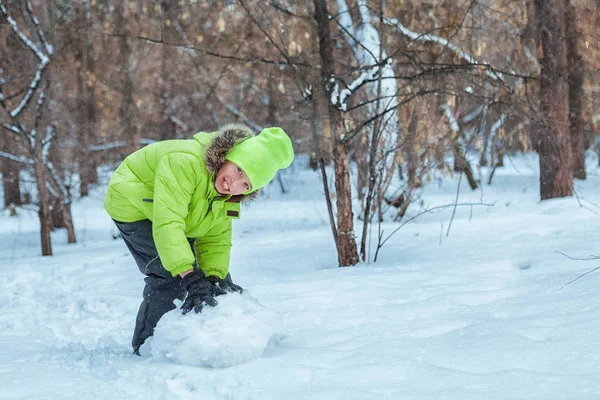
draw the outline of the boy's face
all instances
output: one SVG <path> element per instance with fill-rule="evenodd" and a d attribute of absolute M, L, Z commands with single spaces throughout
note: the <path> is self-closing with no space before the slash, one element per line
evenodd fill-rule
<path fill-rule="evenodd" d="M 229 161 L 225 161 L 217 173 L 214 184 L 217 192 L 223 195 L 231 195 L 233 196 L 242 194 L 251 191 L 252 187 L 250 180 L 243 170 L 235 164 Z"/>

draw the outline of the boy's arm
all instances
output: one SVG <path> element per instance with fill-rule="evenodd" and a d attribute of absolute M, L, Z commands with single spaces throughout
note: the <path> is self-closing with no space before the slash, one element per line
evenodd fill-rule
<path fill-rule="evenodd" d="M 194 257 L 185 233 L 185 218 L 188 213 L 192 194 L 197 184 L 197 179 L 192 164 L 197 161 L 194 157 L 180 153 L 174 153 L 164 156 L 159 162 L 156 172 L 154 186 L 153 213 L 153 235 L 158 252 L 164 267 L 174 276 L 192 269 Z"/>
<path fill-rule="evenodd" d="M 198 267 L 203 271 L 206 276 L 216 276 L 222 279 L 226 276 L 229 270 L 230 256 L 232 241 L 232 219 L 226 218 L 220 223 L 211 228 L 207 234 L 199 238 L 196 238 L 194 245 Z"/>

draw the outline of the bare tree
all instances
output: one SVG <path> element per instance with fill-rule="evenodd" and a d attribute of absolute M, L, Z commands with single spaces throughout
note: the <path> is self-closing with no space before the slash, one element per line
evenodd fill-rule
<path fill-rule="evenodd" d="M 139 15 L 136 10 L 134 11 L 132 5 L 132 0 L 123 0 L 116 3 L 115 16 L 115 23 L 117 32 L 120 36 L 118 48 L 119 56 L 119 68 L 121 73 L 120 86 L 120 91 L 122 102 L 120 109 L 120 127 L 121 137 L 126 140 L 126 145 L 125 149 L 127 153 L 132 153 L 140 147 L 141 131 L 140 111 L 138 105 L 136 97 L 139 77 L 138 64 L 139 60 L 136 56 L 135 39 L 131 38 L 134 34 L 133 30 L 137 25 Z"/>
<path fill-rule="evenodd" d="M 38 198 L 42 255 L 52 255 L 50 231 L 57 226 L 66 228 L 69 244 L 76 241 L 70 207 L 71 197 L 58 151 L 56 125 L 52 115 L 49 99 L 52 82 L 49 67 L 57 58 L 52 41 L 53 35 L 46 35 L 30 1 L 23 1 L 21 9 L 22 19 L 15 18 L 4 1 L 0 1 L 0 13 L 6 20 L 23 47 L 32 55 L 28 63 L 12 63 L 10 68 L 16 68 L 28 78 L 27 85 L 16 81 L 0 87 L 0 106 L 6 113 L 2 127 L 13 135 L 14 143 L 21 146 L 11 146 L 12 149 L 25 148 L 24 154 L 1 153 L 3 156 L 31 167 L 35 178 Z M 54 10 L 53 2 L 45 3 L 45 23 L 52 27 L 54 23 Z M 26 70 L 30 64 L 32 70 Z"/>
<path fill-rule="evenodd" d="M 80 27 L 74 34 L 74 49 L 77 68 L 77 87 L 81 103 L 77 108 L 78 112 L 76 125 L 78 146 L 77 158 L 79 166 L 79 176 L 80 180 L 79 191 L 80 196 L 87 196 L 89 192 L 89 185 L 98 182 L 97 169 L 97 159 L 94 152 L 90 150 L 90 145 L 94 143 L 97 136 L 98 125 L 97 118 L 96 89 L 97 82 L 95 52 L 96 44 L 92 33 L 94 26 L 92 10 L 89 0 L 82 0 L 81 7 L 77 10 L 79 15 Z"/>
<path fill-rule="evenodd" d="M 331 100 L 328 108 L 329 127 L 332 143 L 332 152 L 334 164 L 337 214 L 337 226 L 336 247 L 338 251 L 338 260 L 339 266 L 351 266 L 357 264 L 359 260 L 354 233 L 354 229 L 349 164 L 349 140 L 344 136 L 345 130 L 343 124 L 341 112 Z M 334 45 L 331 37 L 329 12 L 325 0 L 314 0 L 315 16 L 317 27 L 319 50 L 321 65 L 321 84 L 319 88 L 319 95 L 329 99 L 335 99 L 334 91 L 337 87 L 330 82 L 335 76 L 333 55 Z"/>
<path fill-rule="evenodd" d="M 37 38 L 26 35 L 9 11 L 3 0 L 0 0 L 0 12 L 24 45 L 34 55 L 36 62 L 35 70 L 29 84 L 21 96 L 15 98 L 16 105 L 11 106 L 9 99 L 15 97 L 0 91 L 0 105 L 5 111 L 8 122 L 1 123 L 4 129 L 28 143 L 29 158 L 15 156 L 11 158 L 33 166 L 38 194 L 40 228 L 42 251 L 42 255 L 52 255 L 52 248 L 50 234 L 52 224 L 50 211 L 51 197 L 48 185 L 49 179 L 47 168 L 49 149 L 55 136 L 53 127 L 47 123 L 44 127 L 44 112 L 47 108 L 47 93 L 50 83 L 45 74 L 54 54 L 54 47 L 47 41 L 38 19 L 34 14 L 31 3 L 27 0 L 24 15 L 33 28 Z M 29 119 L 24 115 L 29 112 Z M 18 94 L 21 89 L 15 90 Z M 33 121 L 27 124 L 26 120 Z"/>

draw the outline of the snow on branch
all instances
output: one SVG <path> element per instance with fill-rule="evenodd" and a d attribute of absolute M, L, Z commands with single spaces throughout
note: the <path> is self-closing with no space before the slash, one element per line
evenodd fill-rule
<path fill-rule="evenodd" d="M 51 182 L 46 182 L 46 184 L 45 185 L 49 193 L 55 198 L 59 198 L 59 194 L 58 193 L 50 183 Z"/>
<path fill-rule="evenodd" d="M 38 67 L 38 69 L 31 83 L 30 83 L 28 91 L 19 104 L 14 110 L 10 112 L 11 117 L 14 118 L 20 114 L 31 99 L 41 80 L 42 74 L 47 64 L 42 62 Z"/>
<path fill-rule="evenodd" d="M 50 56 L 54 54 L 54 51 L 51 45 L 47 42 L 39 25 L 39 21 L 33 14 L 30 2 L 27 3 L 28 10 L 33 22 L 36 26 L 38 34 L 43 43 L 47 53 L 47 55 L 42 49 L 32 42 L 33 41 L 22 32 L 17 23 L 9 14 L 7 9 L 2 0 L 0 0 L 0 13 L 5 16 L 12 29 L 26 46 L 35 54 L 39 61 L 35 75 L 31 82 L 27 91 L 20 103 L 16 107 L 16 108 L 8 113 L 13 118 L 17 117 L 25 108 L 32 98 L 40 83 L 43 72 L 50 61 Z"/>
<path fill-rule="evenodd" d="M 5 123 L 5 124 L 2 125 L 4 128 L 18 135 L 20 135 L 24 134 L 24 133 L 23 129 L 19 126 L 15 125 L 10 125 Z"/>
<path fill-rule="evenodd" d="M 168 119 L 181 129 L 187 132 L 188 128 L 187 124 L 180 119 L 173 115 Z"/>
<path fill-rule="evenodd" d="M 490 134 L 493 135 L 503 126 L 505 119 L 505 114 L 502 114 L 495 123 L 491 126 L 490 130 Z"/>
<path fill-rule="evenodd" d="M 4 105 L 5 97 L 2 90 L 2 86 L 7 82 L 2 78 L 0 76 L 0 106 L 5 107 Z M 1 67 L 0 69 L 0 74 L 4 73 L 3 72 L 3 70 Z"/>
<path fill-rule="evenodd" d="M 46 128 L 46 135 L 43 140 L 42 143 L 43 146 L 49 146 L 54 138 L 55 137 L 55 133 L 54 126 L 50 125 L 49 124 Z"/>
<path fill-rule="evenodd" d="M 446 117 L 448 120 L 450 127 L 454 132 L 458 134 L 461 130 L 456 117 L 451 109 L 447 104 L 444 104 L 440 106 L 444 112 Z"/>
<path fill-rule="evenodd" d="M 62 194 L 62 199 L 64 199 L 64 204 L 69 204 L 71 201 L 71 197 L 69 193 L 68 189 L 64 183 L 64 180 L 59 176 L 58 172 L 54 166 L 52 162 L 47 162 L 46 165 L 52 179 L 54 183 L 58 188 L 60 190 L 60 194 Z M 60 199 L 59 195 L 55 190 L 50 190 L 54 197 Z M 52 185 L 47 185 L 50 187 Z"/>
<path fill-rule="evenodd" d="M 87 150 L 92 151 L 104 151 L 123 147 L 127 144 L 123 141 L 119 141 L 117 142 L 113 142 L 104 144 L 92 145 L 88 145 Z"/>
<path fill-rule="evenodd" d="M 26 157 L 21 156 L 17 156 L 12 154 L 1 151 L 0 152 L 0 157 L 1 157 L 14 161 L 21 163 L 32 165 L 34 164 L 33 160 L 30 159 Z"/>
<path fill-rule="evenodd" d="M 481 105 L 473 111 L 463 117 L 462 120 L 463 123 L 469 123 L 476 119 L 479 115 L 481 115 L 484 109 L 484 105 Z"/>
<path fill-rule="evenodd" d="M 38 18 L 34 15 L 31 2 L 27 0 L 27 9 L 33 23 L 36 27 L 36 30 L 39 37 L 46 50 L 47 54 L 51 56 L 54 54 L 54 49 L 52 45 L 47 41 L 39 22 Z"/>
<path fill-rule="evenodd" d="M 494 80 L 503 81 L 502 77 L 494 71 L 493 67 L 488 63 L 482 63 L 478 61 L 470 54 L 452 43 L 448 40 L 439 36 L 430 34 L 421 34 L 411 30 L 406 27 L 395 18 L 384 18 L 386 24 L 394 26 L 403 34 L 413 41 L 430 42 L 436 43 L 451 50 L 461 58 L 470 64 L 477 65 L 488 66 L 491 70 L 486 69 L 484 72 L 487 76 Z"/>
<path fill-rule="evenodd" d="M 346 111 L 348 107 L 346 102 L 349 97 L 361 87 L 365 84 L 376 79 L 380 69 L 378 65 L 360 74 L 360 76 L 340 91 L 339 86 L 334 77 L 330 77 L 330 83 L 334 84 L 333 88 L 331 91 L 330 100 L 331 104 L 342 111 Z"/>
<path fill-rule="evenodd" d="M 2 0 L 0 0 L 0 12 L 6 17 L 8 22 L 12 29 L 19 37 L 28 48 L 33 51 L 40 61 L 42 63 L 46 62 L 46 65 L 49 61 L 48 56 L 26 36 L 21 30 L 18 26 L 17 22 L 8 14 L 8 10 L 4 5 Z"/>
<path fill-rule="evenodd" d="M 54 127 L 50 125 L 46 127 L 46 134 L 44 139 L 43 139 L 41 143 L 42 147 L 42 157 L 44 163 L 46 164 L 50 162 L 48 162 L 50 149 L 54 135 Z"/>

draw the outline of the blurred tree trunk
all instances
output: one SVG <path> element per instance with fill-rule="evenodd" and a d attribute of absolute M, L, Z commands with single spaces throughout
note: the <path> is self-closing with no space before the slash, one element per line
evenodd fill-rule
<path fill-rule="evenodd" d="M 32 141 L 32 146 L 30 151 L 33 157 L 34 163 L 34 173 L 36 182 L 36 186 L 38 194 L 38 213 L 40 225 L 40 232 L 42 255 L 47 256 L 53 255 L 51 239 L 51 233 L 53 224 L 52 217 L 52 197 L 48 187 L 49 178 L 46 164 L 45 147 L 39 137 Z M 39 102 L 42 108 L 47 107 L 47 101 L 45 101 L 45 91 L 50 85 L 49 77 L 44 79 L 46 80 L 42 83 L 43 87 Z M 39 122 L 38 119 L 41 113 L 36 113 L 36 126 Z"/>
<path fill-rule="evenodd" d="M 42 132 L 48 130 L 51 123 L 50 106 L 50 101 L 52 94 L 52 73 L 51 68 L 46 68 L 45 73 L 44 80 L 42 84 L 42 92 L 38 101 L 37 108 L 35 115 L 35 135 L 36 139 L 33 146 L 33 151 L 35 167 L 36 183 L 38 192 L 40 229 L 42 252 L 43 256 L 53 255 L 51 240 L 51 233 L 53 226 L 52 215 L 53 209 L 52 205 L 53 201 L 52 195 L 48 187 L 51 179 L 49 175 L 47 166 L 50 143 L 45 143 L 42 139 Z M 53 8 L 54 4 L 54 0 L 49 0 L 42 9 L 45 24 L 51 28 L 47 30 L 46 36 L 50 43 L 53 43 L 54 12 Z M 39 128 L 43 126 L 44 130 Z"/>
<path fill-rule="evenodd" d="M 45 136 L 54 138 L 53 144 L 42 142 L 38 147 L 44 148 L 43 152 L 44 168 L 49 171 L 46 176 L 46 182 L 53 187 L 50 198 L 50 222 L 53 228 L 66 228 L 68 243 L 75 243 L 76 240 L 70 204 L 71 200 L 71 196 L 66 187 L 65 171 L 63 161 L 58 144 L 59 138 L 54 134 Z M 55 14 L 57 7 L 55 0 L 47 0 L 44 9 L 44 18 L 46 30 L 46 37 L 51 43 L 55 43 L 55 34 L 57 25 Z M 39 115 L 46 114 L 46 118 L 44 118 L 40 121 L 46 128 L 46 134 L 50 131 L 54 132 L 56 124 L 54 120 L 56 117 L 53 113 L 52 104 L 51 100 L 44 103 L 45 108 Z M 51 70 L 48 70 L 46 75 L 48 99 L 54 99 L 56 91 L 53 89 L 52 80 L 54 77 Z"/>
<path fill-rule="evenodd" d="M 15 205 L 22 205 L 19 174 L 20 168 L 19 163 L 6 159 L 0 159 L 0 172 L 2 175 L 2 181 L 4 192 L 4 206 L 7 207 L 12 204 Z"/>
<path fill-rule="evenodd" d="M 579 33 L 577 29 L 577 17 L 575 8 L 570 0 L 565 0 L 566 6 L 566 28 L 567 46 L 569 97 L 569 128 L 571 137 L 573 177 L 579 179 L 586 179 L 585 158 L 584 128 L 585 124 L 582 117 L 584 90 L 583 92 L 584 74 L 584 70 L 583 59 L 578 51 Z"/>
<path fill-rule="evenodd" d="M 44 114 L 48 107 L 47 95 L 50 84 L 48 69 L 53 54 L 52 48 L 45 39 L 40 27 L 38 27 L 38 36 L 47 46 L 42 47 L 40 43 L 28 36 L 17 23 L 12 23 L 11 27 L 19 41 L 22 48 L 35 54 L 35 73 L 28 68 L 33 64 L 25 62 L 20 57 L 21 50 L 8 49 L 7 60 L 18 62 L 7 64 L 11 69 L 8 73 L 14 76 L 33 76 L 29 82 L 22 81 L 17 83 L 16 91 L 17 95 L 7 100 L 2 94 L 0 105 L 6 112 L 7 118 L 2 122 L 2 127 L 17 135 L 27 147 L 27 158 L 31 160 L 38 195 L 41 248 L 43 256 L 52 255 L 52 249 L 50 232 L 52 225 L 50 208 L 51 196 L 48 188 L 47 159 L 47 147 L 51 142 L 53 136 L 46 136 L 42 141 L 43 127 L 47 126 Z M 20 9 L 25 20 L 37 25 L 39 20 L 33 13 L 32 8 L 24 7 Z M 7 19 L 12 19 L 12 11 L 18 7 L 8 7 L 0 1 L 0 14 Z M 26 128 L 27 123 L 31 124 L 33 128 Z"/>
<path fill-rule="evenodd" d="M 38 142 L 33 149 L 34 160 L 34 169 L 36 180 L 36 185 L 38 193 L 39 208 L 38 213 L 40 224 L 41 247 L 43 256 L 52 255 L 51 231 L 52 227 L 52 217 L 50 208 L 51 200 L 51 196 L 46 186 L 47 179 L 43 156 L 42 145 Z"/>
<path fill-rule="evenodd" d="M 535 0 L 535 7 L 543 56 L 540 62 L 542 70 L 540 82 L 541 120 L 537 125 L 536 139 L 540 166 L 540 194 L 542 200 L 573 195 L 572 176 L 571 138 L 569 134 L 569 119 L 567 53 L 565 30 L 565 0 Z"/>
<path fill-rule="evenodd" d="M 97 167 L 97 159 L 94 152 L 90 151 L 89 147 L 93 142 L 97 134 L 96 87 L 96 69 L 94 55 L 94 41 L 92 36 L 93 22 L 89 0 L 83 2 L 84 4 L 82 23 L 83 28 L 78 43 L 79 47 L 76 51 L 76 58 L 79 64 L 78 83 L 78 89 L 81 95 L 81 107 L 78 108 L 78 132 L 77 139 L 79 142 L 79 150 L 78 155 L 80 179 L 80 196 L 87 196 L 89 193 L 89 185 L 98 182 Z"/>
<path fill-rule="evenodd" d="M 159 130 L 158 136 L 160 140 L 171 139 L 176 138 L 176 125 L 171 119 L 170 98 L 176 94 L 170 92 L 174 82 L 171 78 L 171 64 L 178 55 L 172 46 L 162 46 L 162 56 L 160 68 L 160 82 L 158 86 L 158 97 L 161 120 L 158 128 Z M 178 43 L 182 39 L 176 28 L 178 22 L 176 10 L 179 8 L 175 2 L 168 0 L 161 0 L 160 4 L 161 8 L 161 40 L 165 42 L 174 43 Z"/>
<path fill-rule="evenodd" d="M 330 130 L 333 146 L 332 150 L 334 165 L 337 213 L 337 236 L 336 245 L 338 256 L 338 262 L 340 267 L 356 265 L 359 260 L 354 230 L 349 165 L 349 142 L 340 137 L 339 132 L 345 132 L 340 112 L 333 105 L 329 105 L 328 110 Z M 320 95 L 327 99 L 331 98 L 330 93 L 331 87 L 329 81 L 334 72 L 333 51 L 334 47 L 329 25 L 330 17 L 325 0 L 314 0 L 315 16 L 317 27 L 320 57 L 322 70 L 321 75 Z"/>
<path fill-rule="evenodd" d="M 2 175 L 2 181 L 4 192 L 4 206 L 7 207 L 12 204 L 17 205 L 23 204 L 21 198 L 21 191 L 19 175 L 20 173 L 20 164 L 7 158 L 0 157 L 0 172 Z M 0 60 L 6 60 L 10 58 L 15 59 L 15 54 L 24 53 L 26 50 L 21 47 L 18 37 L 13 33 L 9 33 L 0 43 Z M 0 132 L 0 149 L 7 150 L 14 146 L 14 140 L 6 134 Z"/>
<path fill-rule="evenodd" d="M 20 170 L 20 164 L 7 158 L 0 157 L 0 172 L 2 175 L 2 180 L 4 195 L 4 207 L 7 207 L 12 204 L 15 205 L 22 205 L 20 182 L 19 176 Z M 10 149 L 12 139 L 4 134 L 0 134 L 0 149 Z"/>
<path fill-rule="evenodd" d="M 126 143 L 125 151 L 129 154 L 139 149 L 141 136 L 140 128 L 141 124 L 139 108 L 135 97 L 138 85 L 137 65 L 138 61 L 134 52 L 134 48 L 133 44 L 135 39 L 131 37 L 133 27 L 137 27 L 137 21 L 138 15 L 131 15 L 131 0 L 116 1 L 115 10 L 115 18 L 116 30 L 120 35 L 118 48 L 119 54 L 119 67 L 121 75 L 121 80 L 120 91 L 122 98 L 122 105 L 119 112 L 122 136 Z"/>

